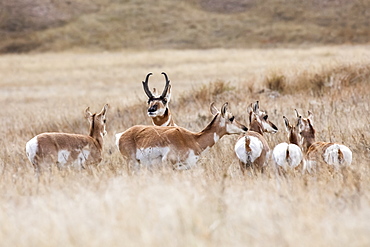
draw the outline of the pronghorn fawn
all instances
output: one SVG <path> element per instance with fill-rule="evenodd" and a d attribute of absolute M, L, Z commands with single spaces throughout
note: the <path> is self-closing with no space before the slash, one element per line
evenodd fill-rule
<path fill-rule="evenodd" d="M 208 148 L 212 147 L 222 136 L 230 134 L 238 134 L 248 131 L 247 127 L 236 121 L 232 113 L 227 111 L 228 103 L 224 104 L 219 112 L 212 102 L 210 109 L 211 112 L 214 116 L 212 121 L 201 131 L 196 133 L 181 127 L 173 126 L 164 127 L 156 126 L 149 126 L 137 125 L 130 128 L 122 133 L 116 134 L 116 144 L 123 157 L 132 165 L 137 169 L 141 165 L 147 167 L 151 167 L 155 165 L 166 164 L 172 165 L 174 169 L 188 169 L 196 165 L 202 152 Z"/>
<path fill-rule="evenodd" d="M 345 167 L 350 165 L 352 161 L 352 152 L 349 148 L 344 145 L 330 142 L 315 142 L 315 130 L 313 126 L 313 116 L 312 112 L 308 111 L 308 118 L 303 118 L 296 110 L 297 118 L 298 118 L 297 123 L 299 129 L 300 137 L 300 142 L 303 148 L 305 154 L 304 171 L 308 171 L 310 173 L 320 168 L 320 164 L 325 164 L 329 165 L 329 169 L 333 168 L 337 170 L 340 168 Z"/>
<path fill-rule="evenodd" d="M 152 118 L 153 125 L 160 126 L 176 126 L 172 118 L 171 112 L 169 108 L 169 104 L 171 97 L 171 86 L 170 81 L 166 73 L 162 72 L 165 78 L 166 82 L 165 87 L 161 95 L 156 95 L 156 91 L 154 87 L 153 92 L 149 90 L 148 82 L 149 78 L 152 74 L 152 73 L 147 74 L 145 81 L 142 81 L 144 91 L 148 97 L 148 108 L 147 112 L 148 116 Z"/>
<path fill-rule="evenodd" d="M 289 143 L 285 142 L 279 144 L 274 147 L 272 154 L 273 160 L 280 175 L 281 173 L 281 167 L 285 172 L 289 169 L 293 169 L 297 167 L 301 164 L 303 158 L 303 154 L 301 149 L 299 145 L 299 139 L 298 126 L 290 124 L 289 120 L 284 116 L 283 117 L 285 126 L 288 136 Z"/>
<path fill-rule="evenodd" d="M 32 138 L 26 145 L 26 153 L 28 158 L 34 167 L 36 175 L 39 175 L 42 170 L 47 169 L 51 170 L 51 165 L 56 164 L 60 168 L 69 165 L 76 165 L 80 168 L 85 168 L 87 165 L 100 163 L 102 159 L 103 137 L 106 133 L 106 115 L 108 107 L 107 103 L 98 114 L 92 114 L 89 110 L 89 106 L 85 111 L 85 115 L 90 123 L 89 135 L 85 135 L 53 132 L 43 133 Z"/>
<path fill-rule="evenodd" d="M 268 144 L 266 140 L 263 136 L 264 132 L 272 133 L 276 133 L 278 129 L 272 122 L 268 120 L 268 116 L 267 113 L 259 109 L 259 102 L 257 101 L 249 106 L 247 111 L 249 114 L 249 118 L 250 124 L 248 132 L 238 140 L 235 146 L 235 152 L 239 160 L 240 168 L 244 175 L 246 168 L 258 169 L 262 173 L 264 167 L 267 163 L 270 153 L 270 149 Z"/>

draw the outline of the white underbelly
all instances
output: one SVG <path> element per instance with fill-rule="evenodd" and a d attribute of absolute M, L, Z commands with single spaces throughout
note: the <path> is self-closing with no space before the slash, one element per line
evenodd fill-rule
<path fill-rule="evenodd" d="M 136 154 L 136 158 L 141 164 L 145 166 L 158 165 L 167 160 L 167 156 L 169 152 L 169 148 L 167 147 L 149 147 L 147 148 L 143 148 L 137 149 Z"/>

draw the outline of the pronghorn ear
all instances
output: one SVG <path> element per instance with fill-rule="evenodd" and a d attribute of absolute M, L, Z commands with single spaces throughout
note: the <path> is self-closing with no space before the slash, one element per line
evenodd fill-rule
<path fill-rule="evenodd" d="M 302 116 L 299 116 L 297 120 L 297 126 L 299 131 L 303 130 L 302 129 L 301 127 L 302 125 Z"/>
<path fill-rule="evenodd" d="M 168 87 L 167 93 L 165 97 L 165 98 L 168 104 L 169 100 L 170 102 L 171 96 L 171 83 Z"/>
<path fill-rule="evenodd" d="M 311 125 L 313 125 L 314 116 L 311 111 L 308 111 L 308 118 L 310 121 Z"/>
<path fill-rule="evenodd" d="M 90 109 L 88 106 L 85 110 L 85 118 L 89 118 L 88 119 L 93 115 L 90 111 Z"/>
<path fill-rule="evenodd" d="M 248 116 L 252 116 L 251 115 L 253 111 L 253 103 L 249 104 L 246 111 Z"/>
<path fill-rule="evenodd" d="M 226 104 L 225 102 L 221 109 L 221 116 L 224 117 L 227 111 L 228 103 L 227 101 Z"/>
<path fill-rule="evenodd" d="M 214 115 L 215 115 L 219 112 L 217 108 L 215 106 L 213 101 L 210 106 L 210 110 L 213 116 Z"/>
<path fill-rule="evenodd" d="M 106 114 L 109 106 L 108 104 L 105 104 L 100 113 L 98 114 L 104 116 L 104 118 Z"/>
<path fill-rule="evenodd" d="M 299 118 L 300 116 L 300 115 L 297 110 L 298 109 L 294 109 L 296 113 L 296 117 Z"/>
<path fill-rule="evenodd" d="M 259 113 L 259 100 L 258 102 L 257 100 L 255 104 L 253 104 L 253 112 L 257 114 Z"/>
<path fill-rule="evenodd" d="M 287 131 L 289 132 L 291 128 L 289 121 L 284 115 L 283 117 L 285 125 Z"/>
<path fill-rule="evenodd" d="M 157 95 L 157 93 L 156 88 L 153 88 L 152 93 L 153 95 Z"/>

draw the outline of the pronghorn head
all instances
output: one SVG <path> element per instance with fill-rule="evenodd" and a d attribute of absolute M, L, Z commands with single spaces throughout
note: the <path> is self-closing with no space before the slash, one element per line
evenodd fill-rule
<path fill-rule="evenodd" d="M 90 123 L 90 134 L 88 135 L 92 136 L 94 135 L 94 131 L 98 131 L 99 132 L 98 134 L 103 137 L 104 136 L 107 134 L 106 127 L 106 115 L 108 108 L 108 104 L 105 104 L 100 113 L 94 113 L 94 114 L 90 112 L 89 107 L 86 108 L 85 112 L 85 116 L 88 120 Z"/>
<path fill-rule="evenodd" d="M 165 78 L 166 82 L 165 87 L 161 95 L 156 95 L 156 91 L 154 88 L 153 93 L 149 90 L 148 81 L 149 77 L 153 74 L 149 73 L 146 77 L 145 81 L 142 82 L 144 90 L 149 99 L 148 100 L 148 108 L 147 112 L 148 116 L 152 117 L 153 118 L 159 116 L 163 116 L 168 108 L 168 104 L 170 101 L 171 94 L 170 90 L 171 88 L 170 81 L 168 78 L 166 73 L 162 72 Z"/>
<path fill-rule="evenodd" d="M 254 127 L 260 130 L 257 132 L 262 132 L 275 133 L 279 130 L 278 129 L 275 124 L 272 123 L 268 118 L 267 112 L 263 111 L 259 109 L 259 101 L 255 101 L 257 102 L 251 104 L 248 108 L 250 125 L 257 125 L 257 127 Z"/>
<path fill-rule="evenodd" d="M 299 139 L 298 125 L 291 125 L 288 119 L 284 116 L 283 115 L 284 122 L 286 129 L 287 133 L 288 131 L 288 136 L 289 142 L 294 144 L 298 145 L 300 144 Z"/>
<path fill-rule="evenodd" d="M 228 102 L 224 103 L 220 111 L 215 107 L 214 103 L 215 102 L 211 103 L 210 108 L 211 113 L 215 116 L 212 122 L 216 122 L 219 116 L 219 127 L 224 129 L 224 133 L 227 134 L 239 134 L 248 131 L 248 128 L 239 122 L 235 120 L 235 118 L 233 114 L 227 110 L 228 106 Z M 211 123 L 210 126 L 212 125 Z"/>
<path fill-rule="evenodd" d="M 301 144 L 306 146 L 307 149 L 314 141 L 315 139 L 315 130 L 313 126 L 313 116 L 312 112 L 308 111 L 308 117 L 306 118 L 302 118 L 302 117 L 298 112 L 296 109 L 297 120 L 298 132 L 299 132 L 301 140 Z"/>

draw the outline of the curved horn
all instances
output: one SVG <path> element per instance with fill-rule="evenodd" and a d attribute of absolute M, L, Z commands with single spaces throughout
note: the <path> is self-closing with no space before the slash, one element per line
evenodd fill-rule
<path fill-rule="evenodd" d="M 152 99 L 153 95 L 150 91 L 148 85 L 148 81 L 149 77 L 153 74 L 152 73 L 148 73 L 150 74 L 147 74 L 145 81 L 142 81 L 143 87 L 146 94 L 150 99 L 151 97 Z"/>
<path fill-rule="evenodd" d="M 164 72 L 160 73 L 163 74 L 165 76 L 166 84 L 161 96 L 163 98 L 165 97 L 169 88 L 170 83 L 170 79 L 169 81 L 167 74 Z"/>

